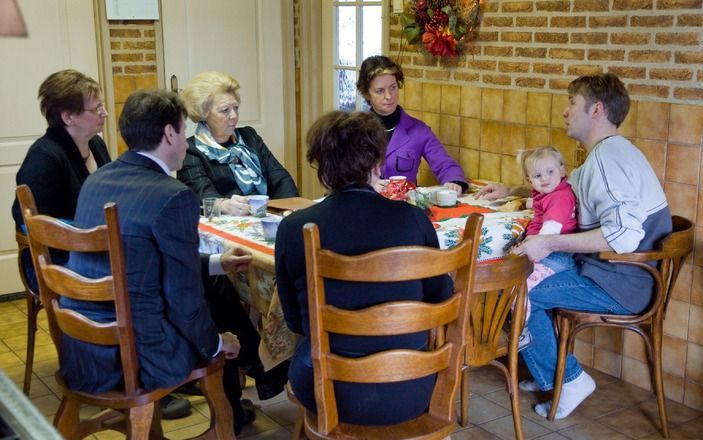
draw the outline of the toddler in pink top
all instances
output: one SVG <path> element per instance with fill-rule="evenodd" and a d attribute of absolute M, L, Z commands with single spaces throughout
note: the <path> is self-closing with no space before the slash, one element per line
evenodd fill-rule
<path fill-rule="evenodd" d="M 524 151 L 518 158 L 522 163 L 523 172 L 532 187 L 532 207 L 534 211 L 534 217 L 527 226 L 526 235 L 547 234 L 563 234 L 577 231 L 576 204 L 576 197 L 570 185 L 566 180 L 566 170 L 561 153 L 554 147 L 548 146 L 532 150 Z"/>
<path fill-rule="evenodd" d="M 526 228 L 526 235 L 566 234 L 577 231 L 578 225 L 576 214 L 576 197 L 570 185 L 566 180 L 566 170 L 562 154 L 555 147 L 548 146 L 522 152 L 518 157 L 525 177 L 532 187 L 532 207 L 535 215 Z M 573 266 L 573 257 L 571 253 L 554 252 L 538 262 L 534 262 L 534 270 L 527 280 L 527 286 L 528 292 L 542 280 L 554 274 Z M 530 313 L 530 305 L 528 300 L 526 311 L 526 323 Z"/>

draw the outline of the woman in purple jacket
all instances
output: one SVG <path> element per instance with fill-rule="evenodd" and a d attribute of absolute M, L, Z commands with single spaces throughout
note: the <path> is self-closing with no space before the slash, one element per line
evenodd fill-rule
<path fill-rule="evenodd" d="M 434 175 L 441 184 L 460 193 L 468 189 L 464 173 L 460 165 L 452 159 L 429 127 L 421 121 L 408 115 L 398 104 L 399 89 L 403 86 L 404 76 L 400 66 L 385 56 L 372 56 L 363 60 L 356 88 L 372 108 L 372 112 L 379 116 L 388 134 L 389 141 L 382 176 L 387 179 L 391 176 L 406 176 L 409 181 L 417 183 L 417 174 L 421 159 L 425 159 Z"/>

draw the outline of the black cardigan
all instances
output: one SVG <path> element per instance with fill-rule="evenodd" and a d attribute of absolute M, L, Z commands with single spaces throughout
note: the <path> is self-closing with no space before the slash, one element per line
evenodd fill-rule
<path fill-rule="evenodd" d="M 229 197 L 233 195 L 241 195 L 241 191 L 236 182 L 228 165 L 211 160 L 196 148 L 194 137 L 189 137 L 188 141 L 189 145 L 183 166 L 177 173 L 178 178 L 197 193 L 201 199 L 209 197 Z M 238 130 L 250 152 L 258 157 L 262 168 L 263 177 L 266 179 L 269 197 L 274 199 L 298 196 L 298 191 L 292 178 L 288 172 L 278 161 L 261 138 L 252 127 L 243 127 Z"/>
<path fill-rule="evenodd" d="M 39 213 L 49 215 L 56 218 L 73 219 L 75 213 L 78 196 L 83 183 L 90 174 L 78 148 L 73 139 L 63 126 L 49 126 L 44 135 L 32 144 L 16 176 L 16 185 L 27 184 L 33 192 Z M 102 166 L 111 161 L 106 145 L 102 138 L 96 135 L 89 142 L 89 146 L 98 167 Z M 12 212 L 15 224 L 18 229 L 23 222 L 18 202 L 15 198 L 12 208 Z"/>

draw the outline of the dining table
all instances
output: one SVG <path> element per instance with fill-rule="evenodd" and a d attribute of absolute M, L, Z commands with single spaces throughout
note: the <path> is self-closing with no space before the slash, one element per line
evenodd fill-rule
<path fill-rule="evenodd" d="M 298 336 L 287 328 L 276 290 L 274 254 L 274 241 L 265 239 L 259 217 L 226 215 L 210 218 L 201 218 L 199 225 L 199 251 L 206 253 L 221 253 L 231 246 L 237 245 L 251 251 L 253 258 L 249 270 L 243 273 L 228 274 L 242 300 L 251 306 L 261 338 L 259 353 L 264 369 L 268 370 L 291 357 L 294 352 Z M 522 201 L 511 198 L 488 201 L 476 198 L 475 193 L 485 182 L 472 181 L 469 192 L 458 198 L 456 204 L 450 207 L 424 206 L 437 234 L 440 248 L 447 249 L 457 244 L 461 239 L 466 218 L 470 213 L 477 212 L 484 216 L 478 253 L 479 262 L 499 262 L 523 236 L 527 224 L 532 216 L 532 211 L 524 208 Z M 278 214 L 267 213 L 270 218 Z"/>

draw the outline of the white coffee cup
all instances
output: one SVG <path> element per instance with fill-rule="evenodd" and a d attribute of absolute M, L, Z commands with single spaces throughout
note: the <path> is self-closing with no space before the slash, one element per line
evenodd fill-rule
<path fill-rule="evenodd" d="M 439 206 L 445 207 L 454 206 L 457 201 L 457 195 L 456 191 L 448 189 L 441 190 L 436 193 L 436 199 Z"/>
<path fill-rule="evenodd" d="M 263 234 L 266 240 L 275 241 L 276 236 L 278 227 L 281 221 L 281 218 L 273 216 L 268 217 L 261 218 L 261 223 Z"/>
<path fill-rule="evenodd" d="M 252 216 L 257 217 L 264 217 L 266 214 L 267 206 L 269 197 L 266 195 L 253 195 L 247 197 L 250 207 L 250 212 Z"/>

